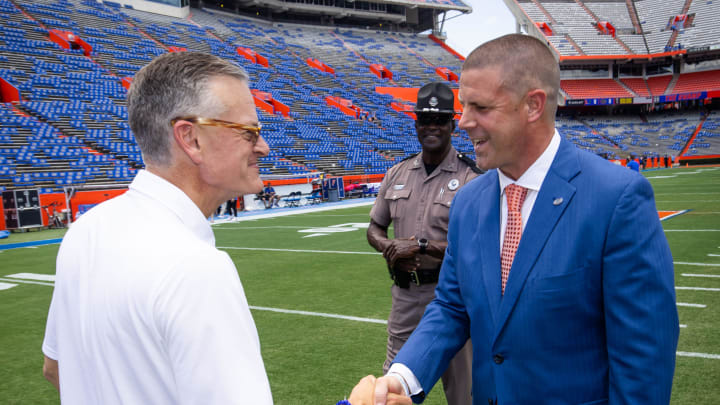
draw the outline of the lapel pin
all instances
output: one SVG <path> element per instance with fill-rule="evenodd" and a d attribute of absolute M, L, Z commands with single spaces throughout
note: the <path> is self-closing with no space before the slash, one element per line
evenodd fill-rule
<path fill-rule="evenodd" d="M 562 204 L 563 200 L 562 196 L 557 198 L 555 198 L 553 202 L 553 205 L 557 206 L 561 204 Z"/>

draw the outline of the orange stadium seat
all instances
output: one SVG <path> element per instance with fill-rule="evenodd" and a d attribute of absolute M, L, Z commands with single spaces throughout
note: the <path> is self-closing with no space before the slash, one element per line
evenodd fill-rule
<path fill-rule="evenodd" d="M 649 89 L 645 79 L 641 78 L 625 78 L 620 81 L 636 93 L 641 97 L 650 97 L 652 96 Z"/>
<path fill-rule="evenodd" d="M 629 92 L 619 83 L 612 79 L 587 79 L 585 80 L 563 80 L 560 85 L 564 91 L 573 98 L 598 98 L 631 97 L 634 95 Z"/>
<path fill-rule="evenodd" d="M 664 94 L 673 76 L 671 75 L 664 76 L 658 76 L 649 78 L 647 82 L 651 92 L 653 96 L 659 96 Z"/>
<path fill-rule="evenodd" d="M 673 89 L 673 93 L 682 93 L 713 90 L 720 90 L 720 70 L 716 70 L 712 71 L 696 72 L 691 73 L 681 74 Z"/>

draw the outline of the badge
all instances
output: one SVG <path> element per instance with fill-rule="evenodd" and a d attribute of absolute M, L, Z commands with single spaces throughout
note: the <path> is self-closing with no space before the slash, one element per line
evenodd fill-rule
<path fill-rule="evenodd" d="M 453 179 L 449 181 L 448 185 L 447 185 L 449 190 L 452 191 L 456 190 L 459 186 L 460 184 L 458 179 Z"/>
<path fill-rule="evenodd" d="M 438 104 L 438 99 L 434 96 L 429 99 L 428 104 L 432 107 L 436 107 Z"/>
<path fill-rule="evenodd" d="M 402 184 L 397 184 L 393 186 L 393 189 L 396 190 L 400 190 L 404 188 L 404 185 Z"/>

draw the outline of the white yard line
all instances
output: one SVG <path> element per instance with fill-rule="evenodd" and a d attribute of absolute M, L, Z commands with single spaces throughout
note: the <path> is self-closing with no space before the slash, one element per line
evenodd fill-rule
<path fill-rule="evenodd" d="M 274 308 L 253 306 L 249 306 L 250 309 L 265 311 L 269 311 L 273 312 L 291 314 L 311 316 L 340 319 L 371 323 L 383 324 L 383 325 L 387 324 L 387 320 L 341 315 L 337 314 L 323 313 L 304 311 Z"/>
<path fill-rule="evenodd" d="M 688 352 L 678 351 L 676 356 L 691 357 L 695 357 L 709 359 L 713 359 L 720 360 L 720 355 L 716 354 L 696 353 L 692 352 Z"/>
<path fill-rule="evenodd" d="M 216 247 L 219 249 L 245 250 L 264 251 L 288 252 L 303 253 L 317 253 L 340 254 L 348 254 L 371 255 L 383 255 L 379 252 L 370 252 L 348 251 L 335 251 L 315 250 L 293 249 L 264 248 L 233 247 Z"/>
<path fill-rule="evenodd" d="M 680 275 L 687 277 L 699 277 L 716 278 L 720 278 L 720 275 L 699 274 L 695 274 L 683 273 Z"/>
<path fill-rule="evenodd" d="M 703 291 L 707 291 L 720 292 L 720 288 L 715 288 L 695 287 L 684 287 L 676 286 L 675 289 L 678 290 L 684 290 Z"/>
<path fill-rule="evenodd" d="M 697 266 L 699 266 L 720 267 L 720 263 L 706 263 L 686 262 L 679 262 L 675 261 L 677 262 L 672 262 L 676 265 L 680 265 Z"/>
<path fill-rule="evenodd" d="M 54 283 L 48 283 L 44 282 L 32 281 L 16 279 L 0 278 L 0 281 L 7 282 L 15 283 L 32 284 L 42 285 L 49 286 L 54 286 Z"/>
<path fill-rule="evenodd" d="M 678 306 L 687 307 L 703 308 L 706 308 L 707 306 L 703 304 L 684 303 L 679 302 L 675 304 Z"/>
<path fill-rule="evenodd" d="M 282 208 L 275 210 L 257 210 L 257 213 L 253 212 L 239 216 L 231 220 L 221 220 L 213 224 L 223 224 L 237 222 L 253 221 L 259 219 L 281 217 L 315 212 L 319 212 L 364 206 L 373 205 L 375 198 L 371 199 L 364 199 L 359 202 L 347 203 L 349 202 L 331 203 L 324 203 L 320 206 L 305 206 L 298 208 Z"/>
<path fill-rule="evenodd" d="M 665 229 L 664 232 L 720 232 L 720 229 L 670 229 Z"/>

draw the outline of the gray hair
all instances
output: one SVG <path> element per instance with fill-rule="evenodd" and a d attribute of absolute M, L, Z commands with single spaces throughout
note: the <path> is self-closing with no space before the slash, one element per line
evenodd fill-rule
<path fill-rule="evenodd" d="M 171 162 L 170 143 L 172 132 L 171 120 L 181 116 L 204 116 L 210 118 L 222 113 L 226 107 L 212 94 L 208 85 L 211 79 L 221 76 L 228 76 L 247 83 L 249 79 L 247 72 L 242 68 L 214 55 L 198 52 L 170 52 L 157 57 L 139 71 L 135 76 L 127 96 L 128 121 L 146 162 L 166 167 Z"/>
<path fill-rule="evenodd" d="M 553 118 L 556 111 L 560 85 L 560 72 L 558 63 L 549 47 L 540 40 L 532 36 L 521 34 L 509 34 L 484 43 L 471 52 L 463 64 L 462 71 L 495 67 L 500 67 L 503 74 L 501 86 L 516 95 L 520 96 L 533 89 L 543 89 L 547 94 L 546 110 Z"/>

